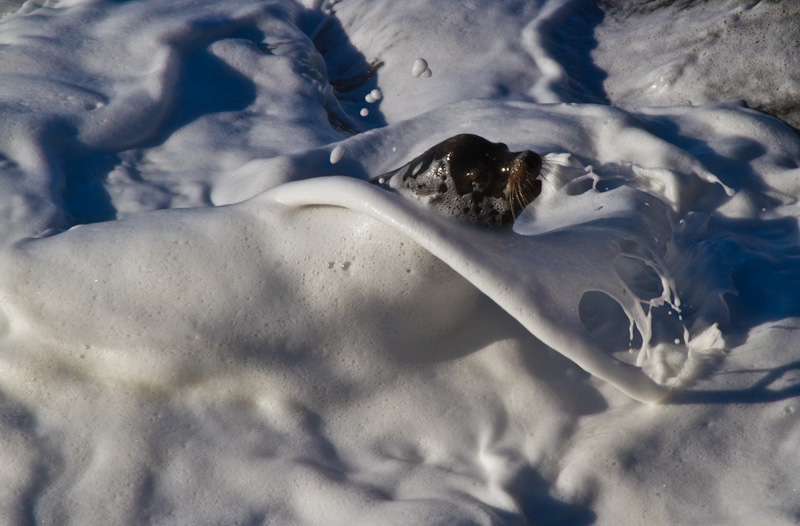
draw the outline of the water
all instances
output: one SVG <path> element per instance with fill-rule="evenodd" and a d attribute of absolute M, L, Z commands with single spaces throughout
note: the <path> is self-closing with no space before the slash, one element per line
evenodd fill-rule
<path fill-rule="evenodd" d="M 800 142 L 794 129 L 758 107 L 794 124 L 795 58 L 786 51 L 770 69 L 754 39 L 777 51 L 795 34 L 786 2 L 640 3 L 502 2 L 326 2 L 73 2 L 27 6 L 0 23 L 0 438 L 0 516 L 6 524 L 182 523 L 281 524 L 793 524 L 797 515 L 797 443 L 798 213 Z M 363 181 L 399 167 L 445 137 L 469 132 L 546 155 L 552 165 L 541 194 L 508 231 L 488 231 L 457 222 Z M 411 73 L 419 56 L 428 64 L 418 77 Z"/>

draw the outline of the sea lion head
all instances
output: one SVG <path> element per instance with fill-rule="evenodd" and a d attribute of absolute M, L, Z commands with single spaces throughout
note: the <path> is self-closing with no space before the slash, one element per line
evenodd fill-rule
<path fill-rule="evenodd" d="M 434 146 L 402 167 L 372 179 L 371 182 L 407 195 L 412 195 L 448 215 L 456 216 L 477 224 L 494 227 L 512 223 L 517 214 L 541 192 L 541 180 L 537 179 L 542 168 L 542 157 L 531 151 L 511 152 L 505 144 L 492 142 L 474 134 L 461 134 L 450 138 Z"/>

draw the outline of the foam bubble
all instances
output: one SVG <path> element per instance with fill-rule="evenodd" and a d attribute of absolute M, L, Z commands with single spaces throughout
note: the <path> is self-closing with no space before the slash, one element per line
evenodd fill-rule
<path fill-rule="evenodd" d="M 426 60 L 422 58 L 418 58 L 413 61 L 411 72 L 412 76 L 419 77 L 423 75 L 429 71 L 428 64 Z M 430 74 L 426 75 L 430 77 Z"/>
<path fill-rule="evenodd" d="M 345 148 L 341 145 L 336 145 L 331 151 L 329 161 L 331 164 L 335 164 L 339 162 L 342 158 L 345 152 Z"/>

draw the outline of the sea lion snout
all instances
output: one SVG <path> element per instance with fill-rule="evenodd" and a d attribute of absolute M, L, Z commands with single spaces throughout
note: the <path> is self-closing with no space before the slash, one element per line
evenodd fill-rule
<path fill-rule="evenodd" d="M 537 179 L 541 172 L 543 164 L 542 157 L 532 151 L 526 149 L 518 154 L 516 156 L 510 164 L 506 189 L 506 197 L 512 198 L 515 193 L 523 192 L 525 195 L 519 198 L 518 206 L 520 211 L 531 201 L 541 193 L 541 180 Z"/>
<path fill-rule="evenodd" d="M 524 175 L 529 176 L 537 177 L 541 171 L 543 162 L 541 156 L 534 152 L 526 149 L 517 155 L 513 162 L 512 175 L 513 175 L 515 171 L 525 171 Z M 521 172 L 519 176 L 523 175 Z"/>

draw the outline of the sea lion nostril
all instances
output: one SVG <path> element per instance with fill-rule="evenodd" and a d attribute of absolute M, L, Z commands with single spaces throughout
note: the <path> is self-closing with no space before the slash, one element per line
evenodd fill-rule
<path fill-rule="evenodd" d="M 493 227 L 512 222 L 516 214 L 538 195 L 541 189 L 541 183 L 537 178 L 542 167 L 542 158 L 533 151 L 510 152 L 505 144 L 491 142 L 479 136 L 461 133 L 434 146 L 402 167 L 375 178 L 370 181 L 385 188 L 415 197 L 448 215 L 459 217 L 478 224 Z"/>
<path fill-rule="evenodd" d="M 518 155 L 518 159 L 522 161 L 527 165 L 529 170 L 539 172 L 542 167 L 542 158 L 537 154 L 529 150 L 525 150 Z"/>

